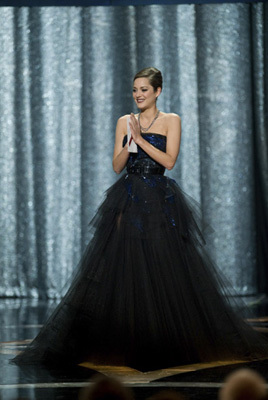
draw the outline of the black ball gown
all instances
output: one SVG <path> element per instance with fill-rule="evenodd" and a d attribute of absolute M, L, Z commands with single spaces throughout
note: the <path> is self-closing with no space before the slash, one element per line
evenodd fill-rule
<path fill-rule="evenodd" d="M 87 246 L 77 267 L 76 274 L 68 290 L 35 339 L 12 361 L 18 364 L 33 364 L 37 363 L 56 365 L 77 364 L 87 360 L 99 364 L 125 365 L 144 371 L 185 364 L 222 359 L 256 359 L 268 354 L 267 340 L 255 331 L 238 316 L 228 301 L 228 290 L 225 280 L 208 255 L 205 249 L 205 240 L 201 230 L 201 215 L 196 202 L 180 188 L 174 180 L 164 176 L 164 167 L 149 157 L 142 149 L 138 147 L 138 153 L 131 153 L 127 163 L 127 171 L 107 190 L 105 198 L 90 224 L 95 234 Z M 142 136 L 150 143 L 162 151 L 166 150 L 166 138 L 163 134 L 147 133 Z"/>

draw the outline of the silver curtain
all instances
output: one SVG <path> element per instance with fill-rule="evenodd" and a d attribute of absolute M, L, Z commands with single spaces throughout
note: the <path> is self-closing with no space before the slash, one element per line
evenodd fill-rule
<path fill-rule="evenodd" d="M 160 69 L 164 77 L 164 89 L 159 101 L 159 108 L 164 111 L 178 113 L 182 119 L 182 141 L 180 154 L 174 170 L 169 173 L 185 191 L 200 203 L 204 217 L 215 230 L 208 241 L 208 250 L 221 270 L 228 276 L 240 294 L 256 294 L 258 269 L 255 215 L 254 138 L 256 130 L 265 137 L 265 110 L 263 105 L 265 89 L 264 74 L 268 72 L 264 57 L 265 19 L 266 5 L 262 3 L 246 4 L 239 4 L 133 6 L 123 7 L 82 7 L 0 8 L 0 206 L 0 296 L 58 297 L 64 284 L 76 265 L 89 239 L 88 223 L 102 200 L 104 191 L 118 178 L 111 167 L 115 127 L 118 116 L 135 110 L 132 98 L 132 77 L 137 70 L 152 65 Z"/>

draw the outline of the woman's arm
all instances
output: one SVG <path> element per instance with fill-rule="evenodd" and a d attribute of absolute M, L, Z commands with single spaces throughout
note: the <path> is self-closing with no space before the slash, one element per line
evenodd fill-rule
<path fill-rule="evenodd" d="M 116 128 L 115 141 L 114 151 L 113 158 L 113 163 L 112 161 L 114 171 L 119 174 L 124 168 L 126 164 L 129 157 L 128 146 L 128 142 L 123 148 L 122 145 L 124 136 L 128 133 L 126 132 L 127 126 L 127 115 L 124 116 L 118 119 Z"/>
<path fill-rule="evenodd" d="M 140 146 L 149 156 L 169 170 L 171 170 L 174 166 L 179 153 L 181 138 L 181 121 L 180 117 L 176 114 L 170 114 L 167 116 L 168 124 L 167 142 L 166 147 L 166 152 L 161 151 L 152 145 L 142 137 L 139 131 L 140 130 L 138 122 L 133 113 L 131 116 L 130 123 L 132 136 L 136 144 Z"/>

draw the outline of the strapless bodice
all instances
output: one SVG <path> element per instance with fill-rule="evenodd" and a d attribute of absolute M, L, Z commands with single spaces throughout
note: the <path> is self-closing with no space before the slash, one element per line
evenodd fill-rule
<path fill-rule="evenodd" d="M 127 162 L 126 168 L 129 173 L 141 173 L 164 174 L 165 168 L 160 164 L 151 158 L 142 148 L 138 146 L 138 153 L 131 153 Z M 166 136 L 162 134 L 154 133 L 147 133 L 149 134 L 142 133 L 143 138 L 155 147 L 161 151 L 166 152 Z M 123 141 L 123 146 L 125 145 L 127 140 L 127 136 L 124 136 Z"/>

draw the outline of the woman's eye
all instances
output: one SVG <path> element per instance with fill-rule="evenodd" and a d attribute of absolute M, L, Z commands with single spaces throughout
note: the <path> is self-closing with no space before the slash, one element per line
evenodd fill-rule
<path fill-rule="evenodd" d="M 149 89 L 144 89 L 141 91 L 145 92 Z"/>

